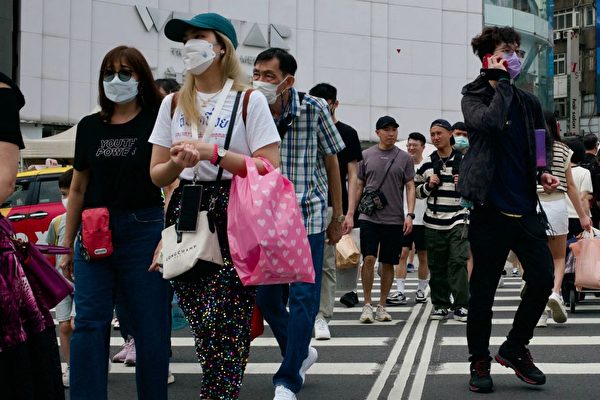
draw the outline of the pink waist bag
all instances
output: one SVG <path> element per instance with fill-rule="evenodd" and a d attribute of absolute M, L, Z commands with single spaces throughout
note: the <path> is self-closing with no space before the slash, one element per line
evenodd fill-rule
<path fill-rule="evenodd" d="M 81 244 L 82 256 L 87 260 L 97 260 L 106 258 L 112 255 L 113 251 L 112 238 L 112 234 L 110 228 L 110 218 L 109 211 L 106 207 L 85 209 L 82 213 L 81 232 Z"/>

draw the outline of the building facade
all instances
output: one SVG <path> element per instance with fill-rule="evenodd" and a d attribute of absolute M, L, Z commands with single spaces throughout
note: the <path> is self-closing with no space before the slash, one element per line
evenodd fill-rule
<path fill-rule="evenodd" d="M 600 94 L 599 63 L 597 59 L 600 55 L 598 51 L 600 30 L 598 23 L 599 0 L 583 0 L 575 2 L 564 0 L 555 0 L 553 25 L 554 29 L 554 92 L 555 110 L 561 124 L 562 134 L 566 136 L 581 136 L 588 133 L 594 133 L 598 135 L 600 131 L 600 105 L 597 98 Z"/>
<path fill-rule="evenodd" d="M 142 51 L 152 68 L 156 78 L 171 77 L 182 78 L 183 65 L 180 56 L 180 44 L 169 41 L 163 34 L 164 24 L 171 18 L 186 18 L 201 12 L 218 12 L 232 19 L 239 37 L 239 55 L 249 74 L 255 56 L 267 46 L 287 47 L 298 59 L 297 88 L 306 91 L 318 82 L 328 82 L 338 87 L 340 104 L 339 118 L 356 127 L 362 140 L 373 139 L 375 119 L 384 114 L 393 115 L 400 123 L 401 137 L 412 131 L 427 132 L 431 120 L 442 117 L 454 122 L 462 119 L 460 104 L 462 86 L 477 76 L 480 64 L 470 49 L 470 39 L 482 29 L 482 0 L 389 0 L 385 1 L 331 0 L 12 0 L 12 10 L 0 10 L 0 19 L 12 20 L 12 53 L 0 65 L 1 70 L 17 79 L 28 101 L 21 114 L 25 134 L 33 139 L 47 134 L 49 127 L 59 128 L 73 125 L 96 106 L 99 64 L 107 51 L 120 44 L 135 46 Z"/>

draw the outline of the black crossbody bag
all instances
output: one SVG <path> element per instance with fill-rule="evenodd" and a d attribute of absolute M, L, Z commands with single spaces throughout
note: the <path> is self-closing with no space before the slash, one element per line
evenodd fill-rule
<path fill-rule="evenodd" d="M 385 174 L 379 186 L 375 189 L 365 189 L 363 193 L 359 202 L 358 209 L 359 213 L 369 216 L 373 215 L 376 211 L 382 210 L 388 203 L 388 202 L 384 194 L 381 190 L 381 188 L 386 179 L 390 169 L 392 165 L 400 151 L 398 148 L 398 151 L 394 157 L 388 162 Z"/>

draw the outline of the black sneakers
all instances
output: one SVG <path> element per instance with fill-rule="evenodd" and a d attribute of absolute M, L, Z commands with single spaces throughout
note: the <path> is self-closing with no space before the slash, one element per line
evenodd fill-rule
<path fill-rule="evenodd" d="M 505 367 L 513 369 L 518 378 L 527 383 L 533 385 L 542 385 L 546 382 L 546 378 L 543 372 L 536 367 L 531 356 L 529 349 L 524 347 L 515 349 L 509 347 L 505 341 L 500 348 L 495 358 L 496 361 Z"/>
<path fill-rule="evenodd" d="M 344 305 L 349 308 L 354 307 L 359 301 L 357 293 L 353 291 L 349 292 L 348 292 L 341 296 L 340 301 Z"/>
<path fill-rule="evenodd" d="M 491 363 L 488 357 L 487 359 L 482 359 L 471 362 L 470 367 L 470 371 L 471 377 L 469 383 L 469 389 L 474 392 L 483 393 L 489 393 L 493 391 L 493 383 L 492 379 L 490 375 Z"/>

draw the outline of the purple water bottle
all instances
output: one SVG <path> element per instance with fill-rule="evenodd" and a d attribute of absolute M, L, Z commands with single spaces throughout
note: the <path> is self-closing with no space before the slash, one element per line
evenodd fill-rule
<path fill-rule="evenodd" d="M 546 162 L 546 150 L 545 133 L 545 129 L 535 129 L 535 133 L 536 155 L 536 163 L 537 167 L 546 167 L 547 163 Z"/>

